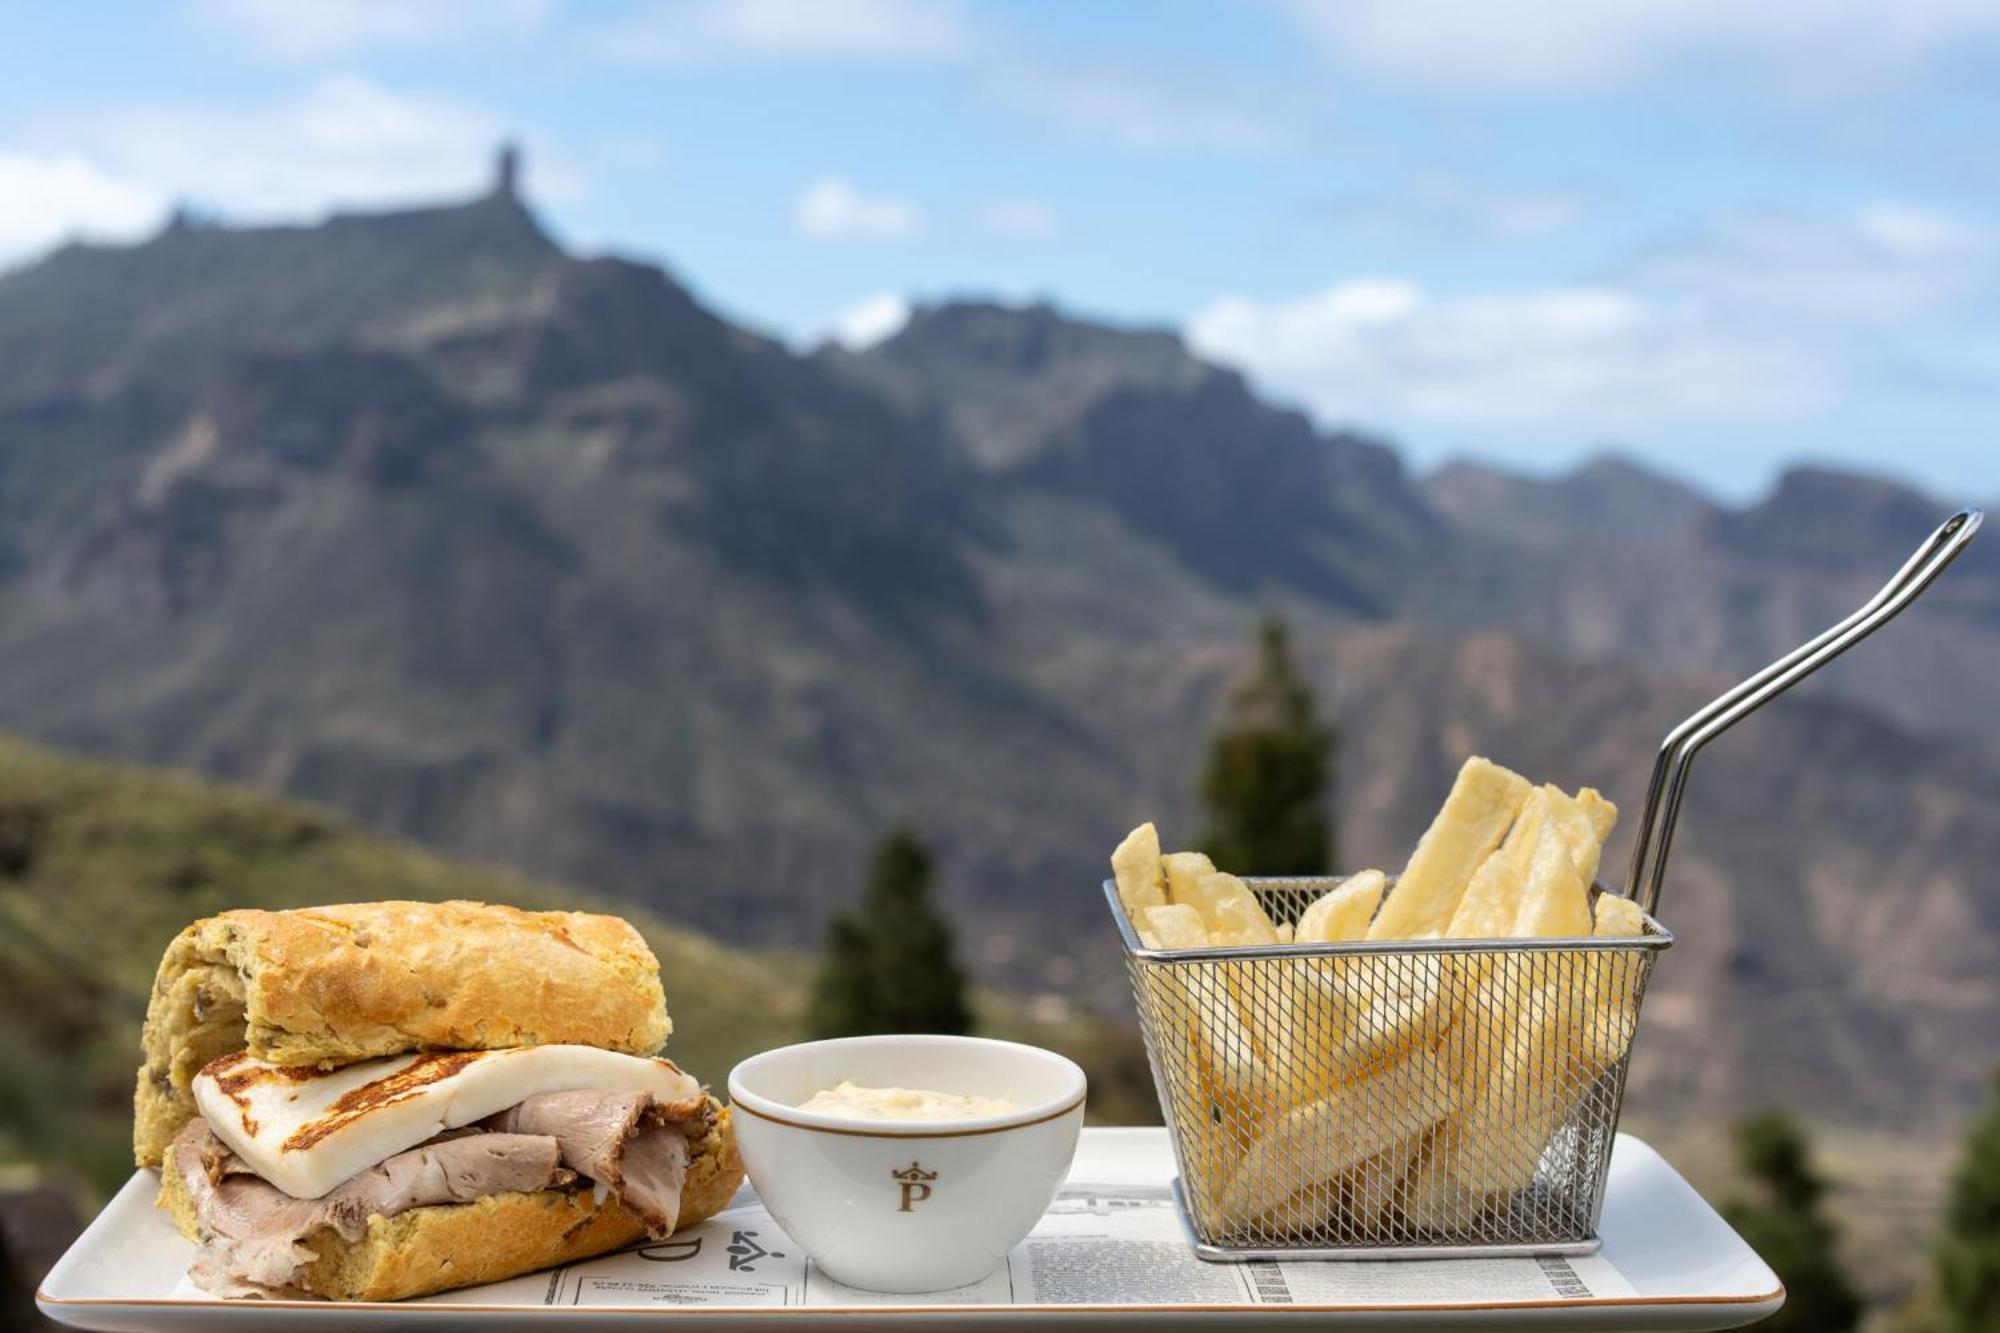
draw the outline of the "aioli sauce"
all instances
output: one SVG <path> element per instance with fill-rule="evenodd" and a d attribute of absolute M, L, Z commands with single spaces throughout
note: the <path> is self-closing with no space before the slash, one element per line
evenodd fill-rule
<path fill-rule="evenodd" d="M 799 1105 L 799 1109 L 831 1115 L 868 1120 L 945 1121 L 964 1120 L 1007 1113 L 1017 1108 L 1005 1099 L 918 1089 L 864 1086 L 844 1080 L 832 1088 L 821 1090 Z"/>

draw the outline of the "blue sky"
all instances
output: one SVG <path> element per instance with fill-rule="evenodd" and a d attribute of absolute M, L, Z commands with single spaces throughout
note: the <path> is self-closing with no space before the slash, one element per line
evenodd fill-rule
<path fill-rule="evenodd" d="M 727 313 L 796 341 L 879 336 L 909 303 L 968 293 L 1054 301 L 1091 316 L 1178 326 L 1203 353 L 1243 368 L 1272 395 L 1396 439 L 1420 468 L 1465 455 L 1545 472 L 1614 446 L 1736 498 L 1755 495 L 1786 462 L 1810 458 L 1905 477 L 1950 498 L 2000 499 L 2000 14 L 1991 0 L 1622 0 L 1254 0 L 1009 4 L 955 0 L 403 0 L 355 4 L 188 0 L 186 4 L 13 7 L 0 26 L 0 263 L 18 262 L 70 235 L 143 236 L 175 198 L 248 222 L 415 201 L 477 189 L 503 134 L 527 142 L 530 191 L 567 244 L 661 259 Z"/>

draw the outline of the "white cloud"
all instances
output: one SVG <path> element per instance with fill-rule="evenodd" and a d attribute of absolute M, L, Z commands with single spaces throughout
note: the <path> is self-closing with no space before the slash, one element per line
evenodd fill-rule
<path fill-rule="evenodd" d="M 1763 0 L 1391 0 L 1273 0 L 1343 63 L 1392 76 L 1467 88 L 1533 91 L 1597 89 L 1645 78 L 1731 74 L 1753 78 L 1761 88 L 1820 92 L 1905 78 L 1966 43 L 2000 38 L 2000 9 L 1987 0 Z"/>
<path fill-rule="evenodd" d="M 73 154 L 47 154 L 0 151 L 0 260 L 44 249 L 71 238 L 111 241 L 131 240 L 158 227 L 168 207 L 166 195 L 146 184 L 110 174 L 86 158 Z"/>
<path fill-rule="evenodd" d="M 910 304 L 904 296 L 896 293 L 880 293 L 861 300 L 841 313 L 833 322 L 829 336 L 836 342 L 853 350 L 862 350 L 892 337 L 904 327 L 911 314 Z"/>
<path fill-rule="evenodd" d="M 796 198 L 793 213 L 795 229 L 806 237 L 819 240 L 899 241 L 915 236 L 921 228 L 922 216 L 914 203 L 900 197 L 865 192 L 843 177 L 827 176 L 813 181 Z"/>
<path fill-rule="evenodd" d="M 979 230 L 993 236 L 1009 239 L 1041 239 L 1054 235 L 1059 229 L 1059 221 L 1054 211 L 1044 202 L 1031 198 L 1006 198 L 986 201 L 974 209 L 974 222 Z"/>
<path fill-rule="evenodd" d="M 590 36 L 584 45 L 596 56 L 616 62 L 663 67 L 745 60 L 854 59 L 891 61 L 949 59 L 962 55 L 976 45 L 973 26 L 956 0 L 680 0 L 661 0 Z"/>
<path fill-rule="evenodd" d="M 351 75 L 324 78 L 296 98 L 263 105 L 149 104 L 113 109 L 74 127 L 64 136 L 112 174 L 169 196 L 192 198 L 235 219 L 262 220 L 310 215 L 331 206 L 372 207 L 472 194 L 488 183 L 494 149 L 513 127 L 484 107 L 451 98 L 399 92 Z M 547 145 L 530 140 L 527 159 L 532 191 L 541 199 L 574 199 L 588 189 L 580 168 Z"/>
<path fill-rule="evenodd" d="M 211 0 L 194 0 L 189 13 L 198 24 L 243 44 L 269 59 L 304 61 L 339 59 L 369 49 L 406 49 L 526 35 L 540 29 L 549 9 L 549 0 Z"/>
<path fill-rule="evenodd" d="M 1187 324 L 1191 343 L 1205 353 L 1242 366 L 1270 387 L 1301 400 L 1326 420 L 1373 420 L 1405 428 L 1536 428 L 1582 436 L 1720 423 L 1801 419 L 1835 405 L 1863 366 L 1876 365 L 1910 321 L 1990 301 L 2000 283 L 1994 240 L 1970 223 L 1906 205 L 1883 204 L 1818 225 L 1780 218 L 1733 218 L 1605 283 L 1443 294 L 1396 277 L 1344 281 L 1303 296 L 1270 300 L 1220 297 Z"/>
<path fill-rule="evenodd" d="M 1932 210 L 1895 203 L 1881 203 L 1865 207 L 1857 216 L 1858 231 L 1866 238 L 1893 251 L 1914 255 L 1945 255 L 1989 247 L 1991 240 L 1980 228 L 1955 217 Z"/>
<path fill-rule="evenodd" d="M 1204 353 L 1244 366 L 1269 386 L 1300 398 L 1326 419 L 1491 427 L 1540 424 L 1585 431 L 1628 429 L 1660 422 L 1784 416 L 1823 402 L 1827 387 L 1813 366 L 1776 347 L 1734 341 L 1622 291 L 1602 287 L 1541 288 L 1443 298 L 1399 279 L 1345 282 L 1299 299 L 1261 302 L 1225 297 L 1199 312 L 1187 327 L 1191 344 Z"/>
<path fill-rule="evenodd" d="M 1740 215 L 1721 219 L 1692 241 L 1648 258 L 1637 267 L 1636 279 L 1657 290 L 1698 302 L 1713 319 L 1762 327 L 1807 328 L 1821 337 L 1844 329 L 1906 319 L 1977 298 L 1983 288 L 1990 290 L 2000 246 L 1988 230 L 1950 215 L 1901 203 L 1876 203 L 1842 217 L 1808 220 L 1784 215 Z"/>

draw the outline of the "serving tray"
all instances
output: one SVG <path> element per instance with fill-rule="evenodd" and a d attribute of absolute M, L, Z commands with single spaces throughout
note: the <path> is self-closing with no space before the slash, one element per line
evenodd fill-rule
<path fill-rule="evenodd" d="M 714 1329 L 796 1328 L 810 1325 L 1010 1328 L 1059 1320 L 1105 1326 L 1560 1327 L 1607 1329 L 1723 1329 L 1748 1324 L 1779 1308 L 1784 1292 L 1773 1273 L 1665 1161 L 1638 1139 L 1620 1135 L 1611 1162 L 1600 1253 L 1583 1257 L 1218 1265 L 1201 1262 L 1188 1248 L 1172 1200 L 1173 1157 L 1162 1129 L 1086 1129 L 1069 1181 L 1043 1222 L 996 1273 L 972 1287 L 915 1297 L 862 1293 L 826 1279 L 771 1221 L 747 1187 L 727 1211 L 671 1240 L 496 1284 L 394 1304 L 216 1301 L 185 1282 L 190 1247 L 152 1203 L 158 1184 L 152 1171 L 137 1172 L 46 1277 L 37 1301 L 50 1318 L 75 1327 L 108 1330 L 414 1329 L 529 1327 L 546 1330 L 631 1329 L 643 1318 L 689 1321 Z"/>

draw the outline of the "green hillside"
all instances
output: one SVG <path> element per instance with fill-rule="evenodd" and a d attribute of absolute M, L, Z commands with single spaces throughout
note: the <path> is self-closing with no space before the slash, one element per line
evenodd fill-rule
<path fill-rule="evenodd" d="M 130 1091 L 145 1000 L 159 956 L 176 931 L 195 918 L 233 907 L 285 907 L 370 898 L 479 899 L 539 908 L 608 906 L 590 895 L 480 866 L 453 862 L 366 831 L 323 809 L 209 784 L 180 773 L 86 761 L 0 735 L 0 1165 L 23 1161 L 100 1194 L 129 1173 Z M 735 1061 L 752 1052 L 797 1038 L 806 970 L 791 960 L 733 950 L 623 906 L 659 955 L 676 1030 L 668 1052 L 697 1075 L 719 1085 Z M 1095 1024 L 1031 1019 L 1017 1005 L 989 995 L 982 1006 L 985 1029 L 1069 1048 L 1093 1067 L 1101 1118 L 1146 1114 L 1143 1062 L 1128 1037 Z"/>

